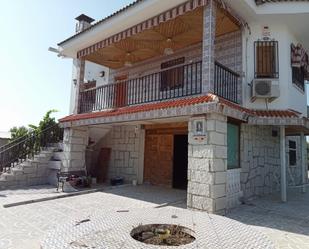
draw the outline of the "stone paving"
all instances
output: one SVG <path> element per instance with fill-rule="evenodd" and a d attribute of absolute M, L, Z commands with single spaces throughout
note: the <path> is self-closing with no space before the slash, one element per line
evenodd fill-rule
<path fill-rule="evenodd" d="M 242 205 L 232 210 L 227 216 L 228 217 L 249 225 L 254 227 L 260 231 L 264 232 L 275 244 L 278 248 L 287 249 L 304 249 L 309 248 L 309 187 L 306 194 L 301 194 L 299 189 L 289 190 L 288 193 L 288 202 L 284 203 L 280 202 L 280 196 L 278 195 L 265 197 L 254 201 L 249 205 Z"/>
<path fill-rule="evenodd" d="M 73 243 L 71 248 L 86 248 L 79 244 L 92 242 L 92 246 L 96 245 L 94 241 L 103 236 L 102 229 L 109 219 L 111 226 L 104 230 L 110 232 L 107 238 L 112 239 L 114 234 L 110 231 L 120 231 L 119 226 L 129 230 L 139 223 L 151 222 L 155 219 L 159 222 L 175 222 L 175 214 L 181 222 L 197 232 L 196 236 L 208 239 L 205 243 L 210 248 L 232 248 L 232 244 L 240 248 L 251 248 L 243 242 L 248 238 L 252 239 L 251 244 L 258 242 L 266 249 L 269 242 L 263 234 L 267 235 L 278 248 L 309 248 L 309 194 L 289 193 L 289 202 L 283 205 L 275 199 L 267 198 L 256 200 L 250 205 L 243 205 L 233 210 L 227 215 L 229 219 L 224 217 L 208 215 L 208 213 L 192 212 L 185 209 L 186 192 L 176 190 L 147 186 L 125 187 L 72 197 L 7 208 L 2 208 L 4 200 L 0 197 L 0 249 L 39 249 L 41 244 L 47 248 L 66 248 L 64 247 L 51 247 L 47 242 L 52 240 L 61 229 L 65 231 L 77 229 L 92 231 L 96 227 L 96 233 L 88 232 L 74 233 L 70 235 Z M 201 236 L 194 226 L 203 226 L 202 230 L 210 237 Z M 76 222 L 84 219 L 90 219 L 95 226 L 89 221 L 76 226 Z M 14 192 L 7 192 L 9 200 L 14 200 Z M 193 248 L 205 248 L 200 246 L 199 242 L 189 245 Z M 146 248 L 139 245 L 127 248 Z M 126 247 L 104 247 L 99 248 L 126 248 Z M 126 233 L 125 240 L 129 238 Z M 218 235 L 215 231 L 221 231 Z M 211 230 L 212 225 L 215 229 Z"/>

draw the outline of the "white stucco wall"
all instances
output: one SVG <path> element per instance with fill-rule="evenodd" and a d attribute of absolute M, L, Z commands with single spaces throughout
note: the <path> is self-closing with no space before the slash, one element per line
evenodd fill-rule
<path fill-rule="evenodd" d="M 85 62 L 84 81 L 85 82 L 96 80 L 96 87 L 104 85 L 108 83 L 109 73 L 109 69 L 106 67 L 87 61 Z M 77 90 L 77 85 L 73 82 L 79 78 L 78 61 L 78 60 L 74 59 L 73 58 L 72 74 L 71 89 L 70 102 L 70 106 L 69 113 L 73 115 L 76 103 L 76 97 L 78 93 Z M 105 76 L 103 77 L 100 76 L 102 71 L 105 71 Z"/>
<path fill-rule="evenodd" d="M 244 105 L 249 108 L 260 109 L 266 109 L 266 104 L 264 99 L 258 99 L 251 103 L 251 89 L 249 85 L 254 78 L 254 42 L 262 38 L 263 26 L 269 26 L 271 33 L 271 39 L 278 41 L 279 51 L 279 79 L 280 97 L 268 104 L 268 109 L 293 109 L 306 115 L 307 111 L 307 103 L 306 94 L 292 83 L 291 57 L 290 46 L 292 42 L 297 43 L 297 40 L 289 29 L 284 25 L 278 24 L 274 24 L 267 22 L 263 23 L 263 22 L 248 23 L 251 30 L 251 34 L 247 31 L 244 32 L 243 39 L 243 66 L 246 76 L 243 81 L 243 87 Z"/>
<path fill-rule="evenodd" d="M 86 60 L 85 68 L 84 81 L 86 82 L 95 80 L 96 81 L 96 85 L 97 87 L 100 86 L 107 84 L 108 80 L 108 73 L 109 69 L 106 67 L 87 61 Z M 105 73 L 105 75 L 106 76 L 102 77 L 100 75 L 103 70 Z"/>

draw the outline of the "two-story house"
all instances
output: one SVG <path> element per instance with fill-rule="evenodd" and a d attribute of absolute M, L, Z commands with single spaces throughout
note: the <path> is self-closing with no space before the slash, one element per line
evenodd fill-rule
<path fill-rule="evenodd" d="M 74 67 L 73 72 L 70 115 L 59 120 L 64 128 L 64 151 L 63 170 L 79 170 L 87 167 L 89 173 L 101 180 L 122 177 L 126 183 L 135 180 L 140 184 L 147 183 L 187 190 L 187 207 L 219 213 L 238 204 L 241 197 L 245 199 L 281 191 L 282 200 L 287 201 L 287 187 L 299 185 L 304 192 L 307 181 L 307 169 L 305 137 L 309 132 L 309 121 L 307 117 L 307 99 L 305 81 L 308 76 L 308 61 L 309 35 L 307 25 L 309 18 L 309 1 L 217 0 L 138 0 L 98 22 L 83 14 L 77 18 L 76 34 L 57 44 L 60 55 L 72 58 Z"/>

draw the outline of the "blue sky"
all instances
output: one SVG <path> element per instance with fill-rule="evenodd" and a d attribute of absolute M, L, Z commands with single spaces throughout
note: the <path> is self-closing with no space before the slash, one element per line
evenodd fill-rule
<path fill-rule="evenodd" d="M 103 0 L 26 0 L 1 0 L 0 17 L 0 28 L 1 32 L 0 49 L 0 131 L 7 131 L 13 126 L 33 124 L 37 124 L 46 111 L 50 109 L 56 109 L 60 111 L 54 117 L 59 118 L 68 114 L 69 104 L 72 63 L 71 59 L 61 59 L 46 49 L 51 46 L 56 47 L 57 43 L 74 34 L 75 24 L 74 18 L 82 13 L 86 14 L 97 20 L 102 18 L 112 13 L 122 7 L 132 2 L 132 0 L 115 0 L 111 1 Z"/>

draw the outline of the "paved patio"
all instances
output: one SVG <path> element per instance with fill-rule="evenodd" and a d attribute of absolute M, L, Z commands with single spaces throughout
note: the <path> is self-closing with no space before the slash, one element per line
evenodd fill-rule
<path fill-rule="evenodd" d="M 61 229 L 75 228 L 76 222 L 86 219 L 96 222 L 98 227 L 106 222 L 109 217 L 113 217 L 108 224 L 113 224 L 118 228 L 120 223 L 127 224 L 137 219 L 150 221 L 154 217 L 159 220 L 166 221 L 173 220 L 174 214 L 190 227 L 193 223 L 200 227 L 203 223 L 206 230 L 210 221 L 214 223 L 222 234 L 229 235 L 225 243 L 231 244 L 206 244 L 211 248 L 225 248 L 233 243 L 237 245 L 249 233 L 252 238 L 259 237 L 253 241 L 261 240 L 261 245 L 269 245 L 263 234 L 267 235 L 278 248 L 309 248 L 309 194 L 300 194 L 296 191 L 288 196 L 290 201 L 283 205 L 276 199 L 266 198 L 255 201 L 250 205 L 244 205 L 231 211 L 228 215 L 229 219 L 218 216 L 218 219 L 210 219 L 208 213 L 192 212 L 185 209 L 186 192 L 182 191 L 148 186 L 125 187 L 77 196 L 7 208 L 1 207 L 10 197 L 10 201 L 19 200 L 18 191 L 5 192 L 7 197 L 0 197 L 0 248 L 29 249 L 39 248 L 42 240 L 45 247 Z M 93 241 L 95 236 L 102 236 L 102 234 L 83 233 L 76 237 L 78 242 Z M 89 221 L 76 226 L 80 228 L 93 227 Z M 217 240 L 209 240 L 213 235 L 208 231 L 208 242 Z M 23 190 L 23 195 L 30 194 L 27 190 Z M 5 196 L 4 192 L 0 192 L 0 196 Z M 75 244 L 73 248 L 82 248 Z M 263 233 L 254 232 L 257 230 Z"/>

